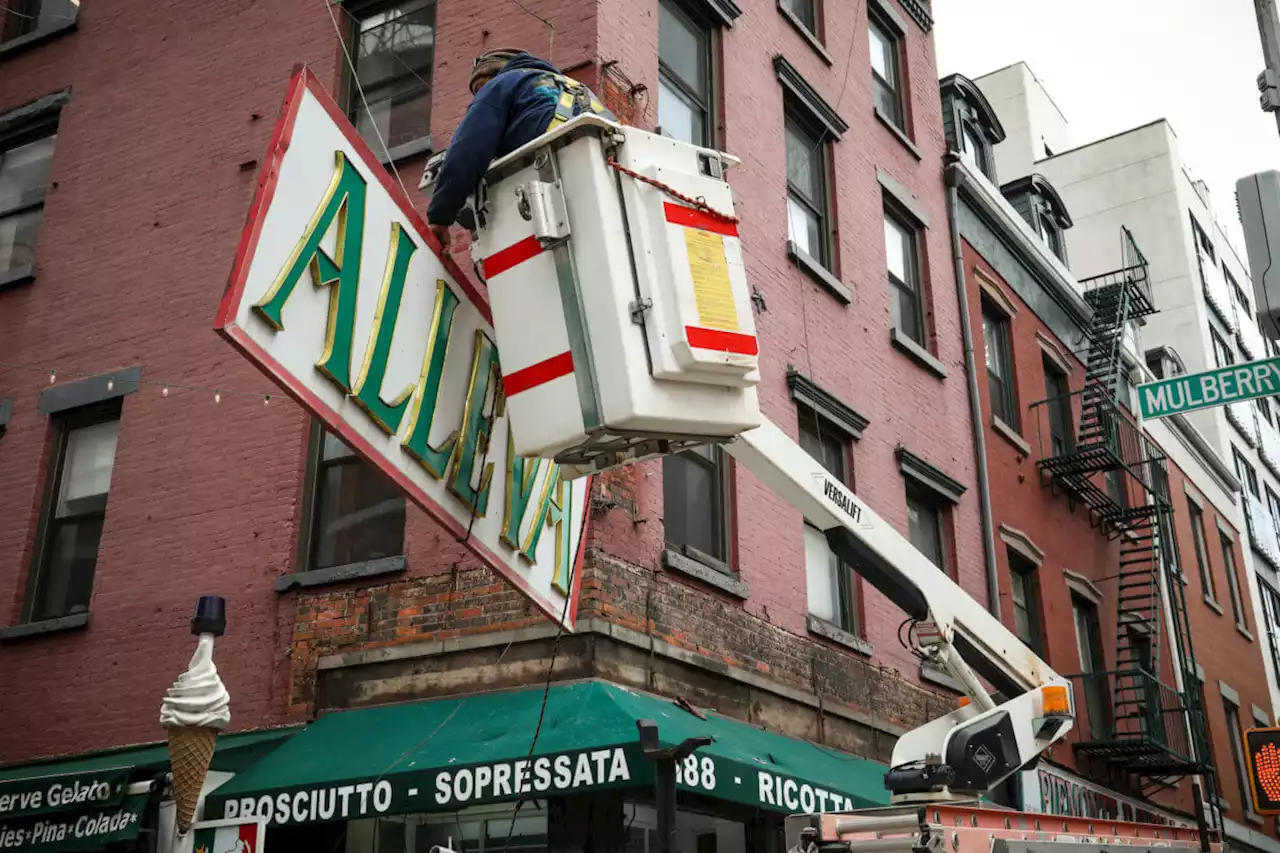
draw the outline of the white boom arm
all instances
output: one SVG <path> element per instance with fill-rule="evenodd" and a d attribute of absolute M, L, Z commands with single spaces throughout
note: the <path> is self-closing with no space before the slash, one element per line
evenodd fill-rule
<path fill-rule="evenodd" d="M 993 788 L 1067 734 L 1073 721 L 1070 685 L 977 602 L 775 425 L 767 421 L 726 445 L 727 451 L 802 513 L 809 522 L 823 530 L 835 552 L 909 615 L 925 624 L 919 642 L 933 663 L 951 674 L 964 688 L 971 703 L 902 736 L 895 746 L 886 783 L 896 801 L 970 799 Z M 983 677 L 1005 696 L 998 705 L 978 678 Z"/>
<path fill-rule="evenodd" d="M 926 657 L 961 683 L 972 702 L 900 738 L 885 783 L 898 799 L 970 799 L 991 789 L 1067 734 L 1073 719 L 1069 685 L 989 613 L 760 413 L 757 394 L 759 350 L 741 242 L 724 170 L 738 162 L 727 155 L 583 114 L 491 165 L 477 212 L 472 255 L 484 268 L 504 375 L 538 373 L 549 364 L 567 364 L 573 379 L 522 385 L 506 399 L 515 454 L 555 459 L 570 476 L 717 441 L 825 533 L 832 549 L 917 622 L 917 640 Z M 998 704 L 981 679 L 1003 694 Z"/>

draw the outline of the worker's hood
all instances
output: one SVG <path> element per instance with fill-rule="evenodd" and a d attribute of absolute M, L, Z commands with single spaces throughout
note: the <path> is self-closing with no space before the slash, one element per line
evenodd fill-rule
<path fill-rule="evenodd" d="M 527 53 L 524 53 L 517 56 L 505 64 L 500 73 L 516 70 L 531 69 L 541 70 L 559 74 L 559 69 L 546 61 Z"/>

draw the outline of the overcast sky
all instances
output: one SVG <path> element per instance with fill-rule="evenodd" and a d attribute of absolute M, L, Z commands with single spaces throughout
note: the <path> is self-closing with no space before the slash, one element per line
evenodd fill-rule
<path fill-rule="evenodd" d="M 1042 0 L 939 0 L 932 4 L 940 76 L 957 73 L 973 78 L 1021 60 L 1027 62 L 1067 118 L 1076 146 L 1164 117 L 1172 124 L 1190 174 L 1208 182 L 1216 214 L 1245 257 L 1235 209 L 1234 190 L 1236 178 L 1261 170 L 1280 169 L 1280 138 L 1274 116 L 1259 110 L 1255 79 L 1264 66 L 1252 0 L 1074 0 L 1052 3 Z"/>

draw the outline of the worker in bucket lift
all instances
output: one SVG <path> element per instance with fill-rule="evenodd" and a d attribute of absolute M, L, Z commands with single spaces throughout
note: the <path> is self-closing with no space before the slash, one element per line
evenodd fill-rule
<path fill-rule="evenodd" d="M 550 63 L 521 50 L 503 48 L 486 51 L 475 59 L 468 86 L 474 98 L 455 134 L 440 167 L 427 213 L 429 228 L 445 248 L 450 244 L 449 230 L 469 196 L 479 184 L 490 163 L 529 142 L 558 125 L 584 113 L 594 113 L 610 120 L 616 120 L 588 87 L 564 75 Z"/>

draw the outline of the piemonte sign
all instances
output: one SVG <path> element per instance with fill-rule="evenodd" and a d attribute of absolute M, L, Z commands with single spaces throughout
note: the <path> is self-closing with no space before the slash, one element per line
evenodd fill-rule
<path fill-rule="evenodd" d="M 451 258 L 443 256 L 420 215 L 308 69 L 295 73 L 272 140 L 216 322 L 218 331 L 329 429 L 394 481 L 412 500 L 553 618 L 572 630 L 576 615 L 589 481 L 565 481 L 553 462 L 512 456 L 491 318 L 486 300 Z"/>

